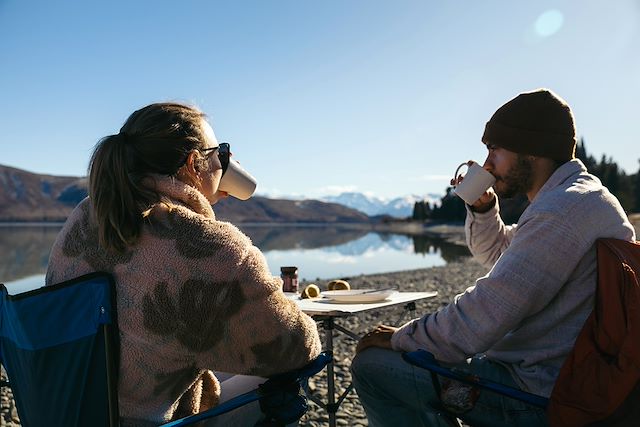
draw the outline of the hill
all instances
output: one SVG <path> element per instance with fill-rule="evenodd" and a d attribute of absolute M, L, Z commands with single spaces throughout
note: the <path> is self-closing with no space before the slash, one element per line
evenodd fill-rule
<path fill-rule="evenodd" d="M 87 194 L 87 179 L 83 177 L 67 177 L 38 174 L 6 166 L 0 165 L 0 222 L 63 222 L 72 210 Z M 281 200 L 255 197 L 246 201 L 240 201 L 231 197 L 218 203 L 214 209 L 218 218 L 236 223 L 256 222 L 285 223 L 322 223 L 326 222 L 355 223 L 369 222 L 369 217 L 363 213 L 339 204 L 310 200 Z"/>
<path fill-rule="evenodd" d="M 86 178 L 45 175 L 37 174 L 14 168 L 0 165 L 0 221 L 13 222 L 28 222 L 41 221 L 50 222 L 63 221 L 79 201 L 86 196 Z"/>
<path fill-rule="evenodd" d="M 338 223 L 356 223 L 369 222 L 369 217 L 363 213 L 345 206 L 335 203 L 331 203 L 314 200 L 294 200 L 270 199 L 263 197 L 254 197 L 246 201 L 242 201 L 229 197 L 214 206 L 217 218 L 230 221 L 236 223 L 257 222 L 286 223 L 323 223 L 327 222 Z"/>

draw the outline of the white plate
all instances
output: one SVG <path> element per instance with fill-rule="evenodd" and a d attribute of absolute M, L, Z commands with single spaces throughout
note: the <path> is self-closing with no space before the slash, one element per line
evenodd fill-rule
<path fill-rule="evenodd" d="M 376 291 L 372 289 L 358 289 L 354 290 L 347 290 L 325 291 L 320 294 L 333 302 L 342 303 L 369 303 L 382 301 L 389 298 L 389 297 L 397 292 L 396 290 L 384 290 Z"/>

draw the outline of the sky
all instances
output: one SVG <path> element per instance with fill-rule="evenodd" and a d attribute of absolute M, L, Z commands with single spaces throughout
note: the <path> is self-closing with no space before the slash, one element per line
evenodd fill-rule
<path fill-rule="evenodd" d="M 206 112 L 219 141 L 230 142 L 234 157 L 258 179 L 258 193 L 272 197 L 319 197 L 351 190 L 388 199 L 409 194 L 443 193 L 457 166 L 470 158 L 482 162 L 487 154 L 480 140 L 486 122 L 498 107 L 521 92 L 543 87 L 553 89 L 573 107 L 578 135 L 585 139 L 587 151 L 598 159 L 605 153 L 629 175 L 639 170 L 640 34 L 640 0 L 505 1 L 253 0 L 214 1 L 116 0 L 97 2 L 82 0 L 41 1 L 0 0 L 0 164 L 51 175 L 85 176 L 92 148 L 101 137 L 117 132 L 131 112 L 150 103 L 164 101 L 188 102 Z"/>

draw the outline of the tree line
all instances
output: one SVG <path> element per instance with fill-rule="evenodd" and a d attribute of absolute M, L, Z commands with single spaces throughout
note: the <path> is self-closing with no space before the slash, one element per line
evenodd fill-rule
<path fill-rule="evenodd" d="M 587 152 L 583 137 L 576 145 L 576 157 L 584 163 L 588 171 L 599 178 L 612 194 L 616 196 L 627 213 L 640 212 L 640 158 L 639 161 L 639 170 L 634 174 L 628 175 L 609 157 L 603 155 L 599 161 Z M 432 220 L 439 221 L 464 221 L 466 214 L 464 202 L 453 193 L 453 187 L 446 187 L 445 195 L 441 199 L 439 206 L 425 201 L 417 201 L 414 205 L 412 219 L 418 221 Z M 521 195 L 511 199 L 500 198 L 501 216 L 506 223 L 515 223 L 529 203 L 525 195 Z"/>

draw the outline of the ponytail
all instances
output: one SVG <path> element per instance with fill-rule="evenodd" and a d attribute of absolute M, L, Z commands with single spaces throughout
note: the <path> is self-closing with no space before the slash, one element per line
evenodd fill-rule
<path fill-rule="evenodd" d="M 104 137 L 97 145 L 90 160 L 89 183 L 89 195 L 92 203 L 94 216 L 98 225 L 98 235 L 101 246 L 106 249 L 121 252 L 136 241 L 140 233 L 142 206 L 143 201 L 152 202 L 156 197 L 155 193 L 143 187 L 130 171 L 131 156 L 126 152 L 132 149 L 126 145 L 126 138 L 121 134 Z"/>

